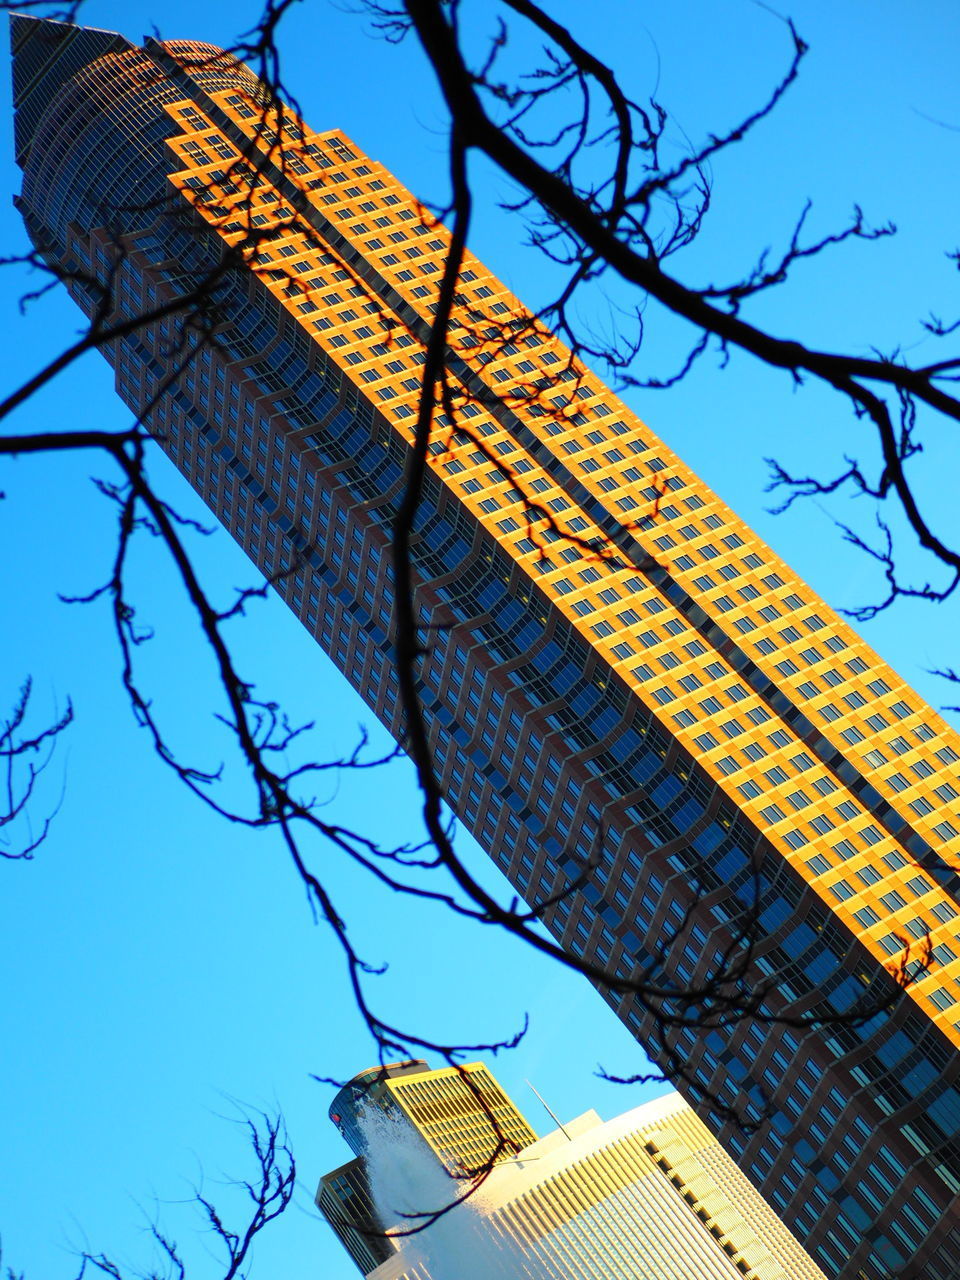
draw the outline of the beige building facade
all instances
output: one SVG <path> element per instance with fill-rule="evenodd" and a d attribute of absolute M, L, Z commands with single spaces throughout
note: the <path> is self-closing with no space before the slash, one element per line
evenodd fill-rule
<path fill-rule="evenodd" d="M 400 1242 L 400 1251 L 369 1273 L 369 1280 L 568 1280 L 816 1280 L 825 1280 L 822 1272 L 741 1173 L 679 1095 L 670 1094 L 604 1123 L 591 1111 L 542 1138 L 498 1166 L 476 1193 L 450 1215 L 437 1242 L 438 1223 Z M 463 1245 L 458 1252 L 455 1238 L 462 1225 Z"/>

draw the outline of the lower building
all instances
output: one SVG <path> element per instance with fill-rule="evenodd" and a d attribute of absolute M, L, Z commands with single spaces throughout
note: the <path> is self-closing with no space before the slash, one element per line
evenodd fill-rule
<path fill-rule="evenodd" d="M 376 1270 L 379 1264 L 395 1256 L 397 1249 L 393 1241 L 387 1237 L 374 1212 L 365 1160 L 360 1156 L 322 1176 L 315 1197 L 317 1207 L 333 1229 L 341 1243 L 362 1274 L 367 1275 Z"/>
<path fill-rule="evenodd" d="M 355 1154 L 364 1153 L 368 1139 L 360 1122 L 374 1110 L 396 1121 L 408 1121 L 447 1173 L 454 1177 L 468 1176 L 515 1153 L 535 1141 L 538 1135 L 482 1062 L 432 1070 L 423 1059 L 409 1059 L 360 1072 L 337 1093 L 328 1113 Z"/>
<path fill-rule="evenodd" d="M 344 1169 L 361 1168 L 367 1200 L 355 1199 L 346 1212 L 360 1211 L 355 1230 L 362 1248 L 351 1247 L 348 1219 L 333 1220 L 325 1196 L 331 1181 L 345 1176 L 340 1169 L 322 1179 L 317 1201 L 367 1280 L 652 1280 L 825 1280 L 822 1272 L 679 1095 L 670 1094 L 605 1122 L 592 1110 L 514 1153 L 503 1153 L 480 1184 L 455 1209 L 432 1217 L 469 1187 L 436 1152 L 434 1135 L 426 1135 L 415 1119 L 374 1100 L 354 1108 L 360 1156 Z M 432 1072 L 417 1062 L 421 1082 L 428 1090 L 457 1072 Z M 368 1271 L 363 1261 L 376 1253 L 380 1260 Z M 379 1234 L 371 1234 L 370 1221 L 379 1223 Z"/>
<path fill-rule="evenodd" d="M 376 1216 L 368 1168 L 369 1138 L 374 1116 L 379 1119 L 382 1132 L 389 1135 L 402 1127 L 407 1135 L 416 1135 L 418 1155 L 445 1179 L 462 1178 L 509 1157 L 538 1139 L 535 1132 L 483 1063 L 433 1070 L 422 1059 L 409 1059 L 375 1067 L 357 1074 L 339 1090 L 329 1109 L 329 1116 L 357 1158 L 322 1176 L 316 1195 L 316 1204 L 364 1276 L 397 1253 L 397 1245 L 385 1235 L 384 1223 Z M 453 1195 L 444 1182 L 441 1191 L 449 1199 Z M 384 1142 L 376 1155 L 386 1155 Z"/>

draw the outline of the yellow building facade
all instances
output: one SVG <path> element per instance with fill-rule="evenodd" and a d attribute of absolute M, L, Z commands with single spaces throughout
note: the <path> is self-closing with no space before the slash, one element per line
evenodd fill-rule
<path fill-rule="evenodd" d="M 337 1094 L 329 1110 L 330 1118 L 357 1154 L 363 1149 L 356 1122 L 359 1111 L 377 1111 L 410 1124 L 450 1176 L 464 1178 L 485 1170 L 492 1163 L 508 1158 L 537 1139 L 536 1133 L 484 1064 L 477 1062 L 432 1070 L 424 1060 L 412 1059 L 370 1069 L 353 1078 Z"/>

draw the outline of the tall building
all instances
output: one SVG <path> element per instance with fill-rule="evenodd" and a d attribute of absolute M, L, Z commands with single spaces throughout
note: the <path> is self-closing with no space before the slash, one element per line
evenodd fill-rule
<path fill-rule="evenodd" d="M 446 1172 L 454 1177 L 468 1177 L 486 1169 L 490 1162 L 505 1158 L 536 1140 L 536 1133 L 483 1064 L 478 1062 L 455 1068 L 430 1069 L 424 1060 L 413 1059 L 370 1069 L 353 1078 L 339 1091 L 330 1107 L 330 1116 L 356 1155 L 362 1154 L 363 1142 L 357 1120 L 358 1110 L 374 1108 L 396 1120 L 402 1118 L 412 1125 Z"/>
<path fill-rule="evenodd" d="M 451 806 L 530 903 L 580 882 L 544 914 L 549 929 L 567 948 L 626 976 L 643 970 L 664 990 L 708 981 L 722 966 L 759 892 L 762 935 L 750 956 L 750 980 L 770 983 L 761 1018 L 664 1029 L 648 1003 L 609 990 L 606 997 L 658 1063 L 687 1063 L 686 1097 L 827 1273 L 845 1280 L 952 1280 L 960 1271 L 960 814 L 960 741 L 955 733 L 703 483 L 469 253 L 462 272 L 447 360 L 458 425 L 440 416 L 415 537 L 415 599 L 432 638 L 419 680 L 438 772 Z M 271 109 L 251 72 L 210 45 L 148 39 L 138 48 L 116 34 L 18 16 L 13 19 L 16 147 L 24 175 L 19 205 L 30 233 L 88 315 L 108 289 L 119 318 L 174 299 L 239 245 L 243 264 L 222 269 L 214 343 L 166 315 L 107 347 L 121 396 L 266 575 L 294 565 L 276 588 L 394 735 L 402 724 L 391 654 L 390 524 L 401 492 L 432 305 L 449 236 L 409 192 L 340 132 L 315 133 L 290 112 Z M 900 1000 L 864 1025 L 837 1021 L 861 1000 L 895 995 L 894 969 L 916 961 L 929 936 L 933 963 Z M 773 1119 L 744 1130 L 715 1099 Z M 818 1008 L 833 1016 L 824 1028 L 775 1020 Z"/>
<path fill-rule="evenodd" d="M 592 1111 L 500 1158 L 480 1188 L 464 1203 L 414 1235 L 371 1235 L 370 1220 L 381 1222 L 383 1231 L 410 1229 L 409 1215 L 450 1202 L 464 1189 L 444 1174 L 444 1162 L 436 1152 L 431 1113 L 449 1093 L 450 1070 L 432 1071 L 418 1061 L 402 1087 L 415 1092 L 415 1080 L 426 1108 L 416 1112 L 391 1104 L 390 1076 L 375 1097 L 370 1085 L 378 1070 L 363 1073 L 347 1087 L 352 1102 L 334 1101 L 332 1116 L 348 1109 L 354 1123 L 341 1131 L 353 1135 L 362 1153 L 346 1169 L 370 1170 L 364 1214 L 357 1234 L 367 1252 L 371 1243 L 386 1254 L 373 1268 L 345 1236 L 357 1201 L 352 1193 L 331 1202 L 328 1188 L 344 1174 L 339 1169 L 321 1179 L 317 1202 L 369 1280 L 645 1280 L 734 1280 L 824 1280 L 823 1274 L 681 1098 L 673 1093 L 605 1123 Z M 507 1107 L 519 1114 L 480 1063 L 466 1068 Z M 454 1126 L 461 1129 L 464 1110 L 490 1121 L 475 1105 L 457 1108 Z M 369 1123 L 370 1112 L 386 1117 L 387 1123 Z"/>
<path fill-rule="evenodd" d="M 465 1180 L 510 1157 L 537 1140 L 535 1132 L 483 1063 L 475 1062 L 456 1068 L 431 1069 L 422 1059 L 411 1059 L 369 1069 L 352 1078 L 337 1094 L 329 1109 L 330 1118 L 354 1153 L 355 1159 L 321 1177 L 315 1203 L 364 1275 L 395 1253 L 395 1245 L 383 1235 L 385 1225 L 377 1219 L 372 1201 L 366 1159 L 367 1142 L 361 1118 L 374 1112 L 393 1125 L 406 1125 L 422 1145 L 424 1156 L 449 1178 Z"/>
<path fill-rule="evenodd" d="M 395 1257 L 398 1247 L 385 1233 L 385 1228 L 375 1213 L 365 1161 L 361 1155 L 322 1176 L 315 1197 L 317 1208 L 332 1228 L 350 1257 L 364 1276 L 374 1272 L 380 1264 Z"/>

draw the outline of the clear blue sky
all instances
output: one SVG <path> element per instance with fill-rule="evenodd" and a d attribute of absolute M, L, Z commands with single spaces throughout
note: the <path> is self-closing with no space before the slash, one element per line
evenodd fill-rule
<path fill-rule="evenodd" d="M 221 1118 L 234 1100 L 285 1110 L 301 1168 L 299 1204 L 261 1245 L 259 1276 L 348 1278 L 353 1267 L 309 1209 L 317 1175 L 348 1154 L 324 1116 L 330 1095 L 309 1073 L 346 1076 L 370 1063 L 371 1049 L 350 1006 L 337 952 L 310 912 L 277 843 L 215 821 L 155 762 L 124 701 L 106 608 L 67 608 L 56 593 L 86 591 L 107 575 L 114 515 L 87 479 L 104 465 L 80 458 L 12 463 L 0 481 L 4 615 L 0 699 L 9 700 L 23 674 L 33 671 L 42 712 L 75 698 L 78 717 L 53 770 L 50 795 L 66 786 L 55 833 L 31 865 L 0 865 L 0 936 L 5 992 L 0 1019 L 0 1220 L 6 1260 L 35 1280 L 60 1280 L 73 1274 L 72 1249 L 84 1244 L 134 1260 L 144 1255 L 143 1212 L 159 1214 L 195 1260 L 191 1278 L 217 1275 L 182 1203 L 192 1182 L 243 1170 L 241 1141 Z M 897 240 L 851 248 L 799 270 L 796 282 L 753 313 L 782 333 L 863 350 L 919 342 L 918 318 L 930 310 L 957 315 L 956 274 L 942 254 L 955 246 L 960 104 L 955 65 L 960 25 L 954 0 L 907 7 L 894 0 L 801 0 L 791 12 L 812 49 L 799 84 L 752 142 L 716 166 L 715 220 L 699 254 L 704 278 L 733 278 L 764 245 L 780 243 L 806 196 L 814 198 L 813 230 L 834 228 L 858 200 L 871 218 L 898 222 Z M 326 854 L 329 878 L 370 959 L 392 961 L 375 990 L 384 1013 L 441 1038 L 489 1040 L 532 1018 L 528 1040 L 494 1068 L 540 1129 L 548 1123 L 522 1082 L 528 1075 L 563 1117 L 594 1106 L 608 1117 L 654 1093 L 608 1087 L 593 1076 L 598 1061 L 623 1073 L 642 1067 L 640 1052 L 589 986 L 483 930 L 407 902 L 401 910 Z M 736 358 L 724 372 L 707 363 L 679 390 L 627 397 L 643 416 L 835 606 L 858 604 L 879 590 L 869 564 L 840 543 L 825 509 L 811 504 L 776 519 L 766 512 L 764 455 L 828 473 L 844 452 L 870 447 L 843 405 Z M 314 127 L 340 127 L 422 196 L 443 195 L 442 111 L 414 44 L 393 47 L 371 38 L 347 5 L 309 0 L 292 10 L 281 35 L 285 76 Z M 614 0 L 590 7 L 597 49 L 629 68 L 639 96 L 654 88 L 690 137 L 723 127 L 759 101 L 789 55 L 783 29 L 765 6 L 745 0 L 682 0 L 650 5 Z M 317 753 L 340 753 L 370 716 L 282 604 L 270 600 L 235 632 L 240 668 L 296 716 L 318 721 Z M 208 761 L 219 751 L 205 662 L 166 566 L 146 548 L 135 568 L 141 615 L 159 631 L 147 657 L 153 686 L 189 748 Z M 227 43 L 257 9 L 256 1 L 87 0 L 85 20 L 138 37 L 148 30 Z M 956 662 L 957 608 L 900 607 L 866 628 L 867 639 L 937 705 L 948 695 L 926 669 Z M 69 340 L 81 318 L 57 295 L 17 316 L 23 274 L 8 267 L 0 275 L 6 340 L 0 353 L 3 394 Z M 127 421 L 103 362 L 92 356 L 4 426 L 16 431 L 62 424 L 121 428 Z M 543 301 L 550 282 L 485 184 L 472 247 L 528 301 Z M 352 781 L 331 798 L 331 814 L 387 832 L 416 831 L 416 800 L 403 765 L 370 790 Z M 936 436 L 918 466 L 944 530 L 956 536 L 956 445 Z M 196 550 L 212 591 L 250 583 L 253 570 L 222 533 Z M 0 76 L 7 192 L 0 235 L 11 252 L 26 244 L 9 199 L 20 183 L 11 159 L 8 81 Z M 204 514 L 185 483 L 158 457 L 156 482 L 182 512 Z M 674 330 L 651 317 L 654 355 L 668 359 Z M 870 517 L 865 506 L 838 501 L 831 510 L 847 519 Z M 550 10 L 583 23 L 584 6 L 564 0 Z"/>

